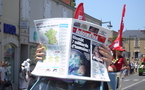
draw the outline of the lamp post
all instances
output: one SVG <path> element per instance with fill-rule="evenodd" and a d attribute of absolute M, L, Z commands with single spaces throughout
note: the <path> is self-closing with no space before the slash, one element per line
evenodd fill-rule
<path fill-rule="evenodd" d="M 130 55 L 131 57 L 130 48 L 130 38 L 132 37 L 136 38 L 136 35 L 130 36 L 130 34 L 128 40 L 129 38 L 129 45 L 128 43 L 129 47 L 129 54 L 128 56 L 129 60 L 129 64 L 130 62 Z"/>
<path fill-rule="evenodd" d="M 106 26 L 109 28 L 109 29 L 113 27 L 111 24 L 111 21 L 107 21 L 109 22 L 102 22 L 102 24 L 108 23 L 110 24 Z"/>

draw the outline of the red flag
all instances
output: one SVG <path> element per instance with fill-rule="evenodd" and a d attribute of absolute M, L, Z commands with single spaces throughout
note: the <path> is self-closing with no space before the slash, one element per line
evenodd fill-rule
<path fill-rule="evenodd" d="M 109 45 L 109 47 L 111 50 L 116 47 L 120 46 L 120 38 L 121 38 L 119 33 L 120 31 L 119 29 L 118 34 L 119 34 L 117 38 L 115 39 L 117 40 L 113 40 L 115 41 L 110 44 L 112 45 Z"/>
<path fill-rule="evenodd" d="M 118 37 L 116 39 L 113 43 L 112 42 L 110 46 L 109 44 L 109 48 L 112 49 L 115 47 L 120 46 L 122 46 L 122 34 L 124 27 L 124 19 L 126 8 L 125 9 L 126 5 L 127 4 L 124 4 L 122 12 L 122 16 L 120 25 L 120 29 L 118 33 Z"/>
<path fill-rule="evenodd" d="M 86 21 L 85 14 L 84 15 L 84 10 L 83 3 L 80 3 L 76 9 L 74 13 L 74 18 L 77 19 Z"/>

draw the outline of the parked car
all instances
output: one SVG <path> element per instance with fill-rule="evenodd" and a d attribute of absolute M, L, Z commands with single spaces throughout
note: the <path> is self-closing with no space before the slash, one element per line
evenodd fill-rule
<path fill-rule="evenodd" d="M 141 62 L 138 69 L 138 75 L 140 76 L 145 74 L 145 62 Z"/>

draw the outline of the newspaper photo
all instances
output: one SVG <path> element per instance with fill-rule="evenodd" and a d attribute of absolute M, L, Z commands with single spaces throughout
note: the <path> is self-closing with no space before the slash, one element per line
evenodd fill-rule
<path fill-rule="evenodd" d="M 44 61 L 38 61 L 33 71 L 32 72 L 33 75 L 41 76 L 58 77 L 56 78 L 74 79 L 91 80 L 100 81 L 110 81 L 107 70 L 106 65 L 106 63 L 101 59 L 102 55 L 99 53 L 98 49 L 102 44 L 106 45 L 108 38 L 110 34 L 111 30 L 107 29 L 95 24 L 85 21 L 75 19 L 71 18 L 50 18 L 48 19 L 34 20 L 34 22 L 37 34 L 38 34 L 39 42 L 43 44 L 44 50 L 45 55 L 42 57 Z"/>

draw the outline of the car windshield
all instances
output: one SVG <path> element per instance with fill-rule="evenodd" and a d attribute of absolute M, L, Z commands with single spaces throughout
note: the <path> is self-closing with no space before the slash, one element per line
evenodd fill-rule
<path fill-rule="evenodd" d="M 46 77 L 42 77 L 37 81 L 38 82 L 34 84 L 30 90 L 100 90 L 100 82 L 98 81 L 92 81 L 78 80 L 66 80 L 62 79 L 50 78 Z"/>

